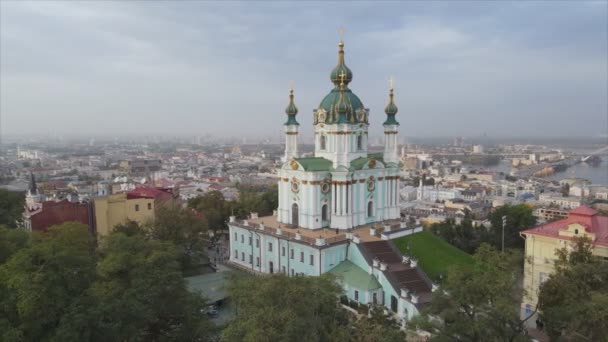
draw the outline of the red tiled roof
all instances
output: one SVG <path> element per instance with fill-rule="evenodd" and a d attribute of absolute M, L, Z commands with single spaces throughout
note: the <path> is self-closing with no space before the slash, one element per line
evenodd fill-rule
<path fill-rule="evenodd" d="M 559 232 L 568 228 L 569 224 L 577 223 L 585 226 L 587 232 L 595 234 L 595 241 L 592 242 L 597 245 L 608 246 L 608 216 L 601 216 L 593 209 L 587 206 L 581 206 L 569 212 L 568 217 L 523 231 L 522 234 L 527 234 L 553 237 L 563 239 L 571 239 L 566 236 L 559 236 Z"/>
<path fill-rule="evenodd" d="M 164 200 L 171 199 L 172 195 L 170 192 L 161 190 L 156 188 L 142 187 L 127 192 L 127 199 L 142 198 L 159 199 Z"/>

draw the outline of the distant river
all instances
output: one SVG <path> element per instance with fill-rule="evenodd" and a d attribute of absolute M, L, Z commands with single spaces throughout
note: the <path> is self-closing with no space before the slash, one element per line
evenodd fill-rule
<path fill-rule="evenodd" d="M 607 159 L 604 155 L 601 162 L 596 165 L 592 165 L 585 163 L 580 163 L 569 168 L 565 171 L 556 173 L 546 178 L 557 181 L 566 178 L 575 177 L 589 179 L 593 184 L 602 185 L 608 185 L 608 163 Z M 484 167 L 484 169 L 491 170 L 508 174 L 511 172 L 511 162 L 508 160 L 503 160 L 497 165 L 488 167 Z M 467 165 L 468 169 L 480 168 L 479 166 Z"/>

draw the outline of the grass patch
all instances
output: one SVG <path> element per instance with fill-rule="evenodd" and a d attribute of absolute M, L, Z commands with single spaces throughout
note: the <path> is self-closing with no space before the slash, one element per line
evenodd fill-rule
<path fill-rule="evenodd" d="M 393 240 L 395 244 L 403 254 L 407 254 L 407 247 L 409 242 L 410 248 L 410 253 L 418 260 L 418 264 L 433 281 L 438 281 L 440 273 L 445 275 L 448 268 L 455 265 L 469 265 L 473 263 L 472 256 L 446 242 L 425 229 L 424 231 Z"/>

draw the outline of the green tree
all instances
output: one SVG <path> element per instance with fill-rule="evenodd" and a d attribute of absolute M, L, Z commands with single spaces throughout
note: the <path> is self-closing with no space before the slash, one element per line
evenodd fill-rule
<path fill-rule="evenodd" d="M 186 288 L 177 259 L 177 253 L 171 243 L 144 239 L 140 234 L 129 236 L 122 233 L 114 233 L 103 240 L 99 251 L 100 259 L 97 265 L 97 279 L 83 295 L 72 305 L 59 324 L 54 337 L 55 341 L 202 341 L 207 339 L 213 331 L 203 312 L 205 301 L 199 295 L 189 292 Z"/>
<path fill-rule="evenodd" d="M 288 277 L 281 274 L 264 277 L 239 277 L 234 279 L 229 287 L 230 296 L 236 306 L 237 318 L 222 332 L 222 340 L 251 342 L 264 341 L 325 341 L 348 340 L 349 333 L 346 329 L 348 321 L 343 310 L 337 305 L 337 299 L 342 290 L 332 277 L 328 275 L 317 277 Z"/>
<path fill-rule="evenodd" d="M 51 227 L 47 233 L 34 233 L 31 237 L 30 245 L 17 251 L 0 269 L 0 340 L 8 340 L 45 341 L 52 337 L 61 318 L 91 284 L 95 277 L 95 243 L 86 226 L 78 223 L 65 223 L 58 226 Z"/>
<path fill-rule="evenodd" d="M 129 220 L 127 222 L 120 224 L 116 225 L 113 229 L 114 234 L 115 233 L 122 233 L 128 236 L 140 235 L 144 236 L 146 233 L 145 229 L 137 221 Z"/>
<path fill-rule="evenodd" d="M 10 229 L 5 226 L 0 225 L 0 265 L 4 263 L 15 253 L 26 246 L 29 242 L 29 237 L 28 233 L 23 230 L 17 229 Z"/>
<path fill-rule="evenodd" d="M 608 264 L 593 254 L 593 246 L 589 238 L 575 238 L 572 251 L 564 247 L 556 252 L 555 271 L 541 287 L 539 295 L 539 302 L 540 318 L 544 322 L 548 335 L 554 340 L 566 340 L 599 341 L 605 340 L 608 335 Z"/>
<path fill-rule="evenodd" d="M 501 250 L 502 242 L 502 233 L 503 217 L 506 217 L 506 224 L 504 228 L 504 243 L 505 249 L 512 248 L 523 249 L 525 245 L 525 241 L 520 237 L 520 232 L 536 225 L 537 221 L 534 215 L 531 207 L 525 204 L 520 204 L 516 205 L 506 205 L 497 209 L 488 216 L 491 223 L 488 239 L 486 241 L 496 248 Z"/>
<path fill-rule="evenodd" d="M 9 227 L 13 228 L 17 227 L 17 222 L 21 221 L 22 214 L 24 206 L 24 201 L 25 197 L 23 192 L 12 192 L 4 189 L 0 189 L 0 225 L 5 225 Z"/>
<path fill-rule="evenodd" d="M 369 314 L 362 317 L 355 321 L 349 340 L 355 342 L 401 342 L 406 340 L 406 333 L 400 329 L 401 327 L 399 323 L 394 319 L 384 314 L 383 310 L 378 308 L 372 308 Z"/>
<path fill-rule="evenodd" d="M 179 253 L 179 258 L 183 271 L 191 270 L 198 267 L 206 258 L 206 246 L 209 238 L 208 231 L 208 225 L 206 219 L 197 214 L 190 209 L 186 209 L 176 206 L 161 206 L 156 211 L 154 221 L 147 228 L 149 237 L 156 240 L 172 242 Z"/>
<path fill-rule="evenodd" d="M 460 266 L 450 269 L 446 279 L 438 291 L 434 293 L 429 307 L 423 310 L 423 314 L 408 324 L 408 328 L 414 330 L 418 328 L 428 331 L 433 335 L 431 340 L 440 341 L 523 341 L 527 340 L 524 334 L 523 321 L 519 319 L 519 313 L 517 303 L 521 298 L 522 292 L 518 285 L 521 269 L 516 265 L 520 260 L 517 255 L 510 252 L 504 254 L 492 249 L 488 244 L 482 244 L 474 256 L 474 264 L 470 266 Z"/>
<path fill-rule="evenodd" d="M 225 223 L 227 220 L 229 214 L 226 207 L 226 202 L 221 192 L 217 191 L 212 191 L 189 200 L 188 206 L 200 213 L 207 219 L 209 227 L 214 231 L 220 230 L 225 228 Z"/>

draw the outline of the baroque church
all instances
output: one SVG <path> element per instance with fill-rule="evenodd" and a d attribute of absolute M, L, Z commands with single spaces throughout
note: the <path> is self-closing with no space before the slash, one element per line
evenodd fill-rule
<path fill-rule="evenodd" d="M 230 233 L 230 265 L 256 273 L 282 273 L 292 276 L 317 276 L 328 272 L 334 274 L 343 287 L 346 299 L 362 304 L 381 305 L 405 322 L 418 313 L 418 308 L 428 302 L 435 286 L 417 265 L 417 260 L 401 253 L 390 240 L 417 232 L 422 228 L 408 228 L 400 217 L 398 134 L 397 107 L 394 101 L 394 92 L 391 84 L 385 109 L 384 132 L 384 153 L 368 153 L 368 134 L 370 111 L 349 87 L 353 79 L 353 72 L 346 66 L 344 44 L 341 40 L 338 45 L 338 62 L 331 72 L 330 77 L 333 87 L 313 112 L 313 122 L 315 142 L 314 157 L 300 157 L 298 150 L 299 126 L 293 88 L 290 89 L 289 102 L 286 109 L 285 136 L 285 152 L 282 165 L 278 171 L 278 208 L 272 216 L 260 217 L 254 212 L 246 220 L 238 220 L 232 216 L 228 224 Z"/>
<path fill-rule="evenodd" d="M 313 123 L 314 127 L 315 145 L 314 157 L 306 158 L 299 158 L 297 145 L 299 124 L 296 119 L 298 110 L 294 102 L 293 90 L 291 90 L 289 105 L 286 110 L 287 118 L 285 125 L 286 142 L 285 153 L 285 163 L 280 170 L 278 222 L 310 229 L 317 229 L 325 227 L 343 230 L 350 229 L 364 224 L 399 218 L 399 166 L 397 136 L 399 123 L 395 119 L 397 108 L 393 100 L 393 90 L 391 86 L 384 124 L 385 144 L 384 154 L 368 154 L 369 109 L 365 107 L 357 95 L 348 87 L 353 78 L 353 72 L 345 65 L 344 44 L 339 42 L 338 63 L 331 73 L 330 78 L 334 87 L 323 99 L 314 113 Z"/>

